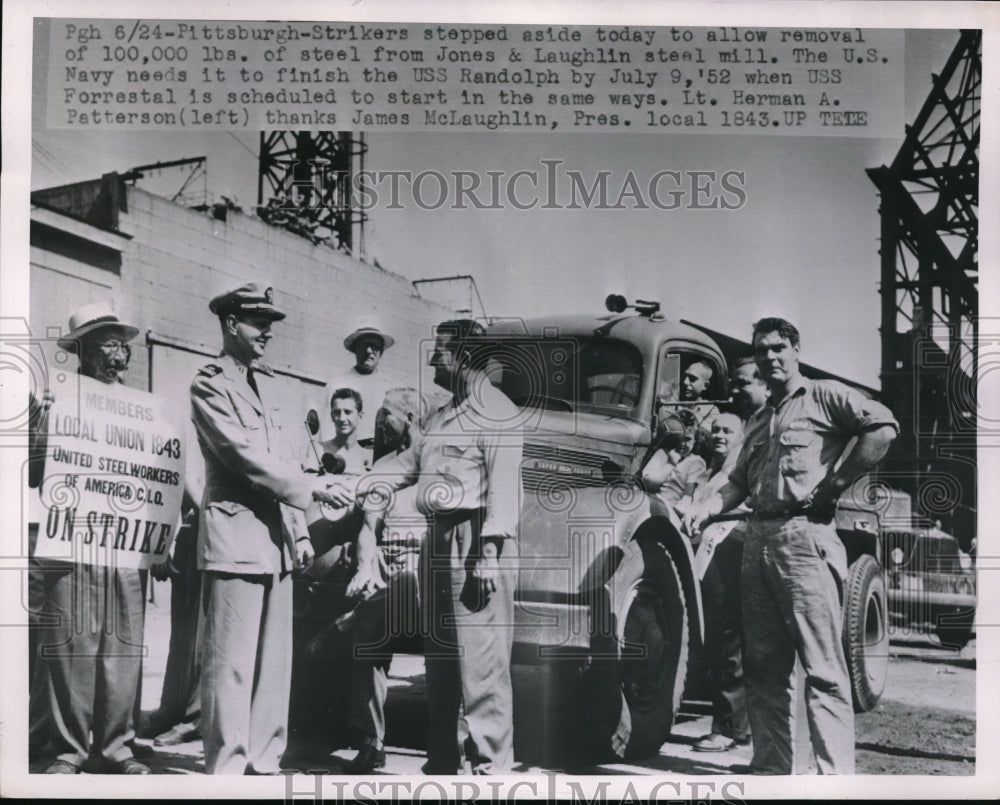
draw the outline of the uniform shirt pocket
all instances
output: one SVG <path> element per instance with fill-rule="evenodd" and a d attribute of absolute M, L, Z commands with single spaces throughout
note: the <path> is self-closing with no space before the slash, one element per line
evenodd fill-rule
<path fill-rule="evenodd" d="M 481 451 L 474 445 L 444 445 L 441 450 L 441 462 L 437 471 L 453 489 L 458 498 L 453 508 L 475 508 L 480 505 L 479 494 L 482 485 L 483 463 Z"/>
<path fill-rule="evenodd" d="M 818 466 L 819 438 L 815 431 L 805 428 L 791 428 L 780 434 L 779 439 L 780 449 L 779 468 L 782 475 L 796 475 L 809 471 L 810 467 Z"/>
<path fill-rule="evenodd" d="M 249 507 L 242 503 L 234 501 L 215 501 L 208 504 L 208 509 L 220 511 L 229 516 L 234 516 L 241 512 L 249 510 Z"/>
<path fill-rule="evenodd" d="M 223 562 L 233 565 L 251 565 L 264 568 L 276 560 L 275 548 L 280 538 L 280 524 L 277 533 L 249 506 L 242 502 L 230 500 L 218 500 L 207 503 L 205 511 L 205 559 L 211 562 Z"/>
<path fill-rule="evenodd" d="M 248 406 L 238 406 L 236 412 L 241 424 L 246 430 L 255 434 L 264 428 L 264 417 L 259 413 Z"/>

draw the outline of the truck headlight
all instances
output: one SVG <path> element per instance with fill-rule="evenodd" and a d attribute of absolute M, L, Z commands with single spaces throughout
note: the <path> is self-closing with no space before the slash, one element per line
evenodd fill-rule
<path fill-rule="evenodd" d="M 903 552 L 900 547 L 895 547 L 891 552 L 890 556 L 891 560 L 894 565 L 899 565 L 903 564 L 905 557 Z"/>

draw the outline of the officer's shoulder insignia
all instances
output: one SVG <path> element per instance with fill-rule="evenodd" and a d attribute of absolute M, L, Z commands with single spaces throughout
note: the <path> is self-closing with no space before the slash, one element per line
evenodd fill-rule
<path fill-rule="evenodd" d="M 221 366 L 214 364 L 208 364 L 199 369 L 199 375 L 207 377 L 214 377 L 222 372 L 223 370 Z"/>

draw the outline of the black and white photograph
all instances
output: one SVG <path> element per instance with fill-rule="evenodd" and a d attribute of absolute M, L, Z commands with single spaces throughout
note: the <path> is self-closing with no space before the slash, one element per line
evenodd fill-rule
<path fill-rule="evenodd" d="M 1000 242 L 979 220 L 997 220 L 997 3 L 397 3 L 48 3 L 4 2 L 2 249 L 0 253 L 0 493 L 4 502 L 0 599 L 0 794 L 8 796 L 480 801 L 557 798 L 592 803 L 839 797 L 981 798 L 996 795 L 996 601 L 988 584 L 997 561 L 998 324 L 995 268 Z"/>

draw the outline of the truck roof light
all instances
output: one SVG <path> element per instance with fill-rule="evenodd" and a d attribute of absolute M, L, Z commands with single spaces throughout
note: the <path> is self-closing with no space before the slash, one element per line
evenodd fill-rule
<path fill-rule="evenodd" d="M 619 294 L 610 294 L 606 297 L 605 304 L 606 308 L 609 312 L 616 313 L 623 313 L 628 307 L 633 307 L 637 312 L 641 316 L 651 317 L 659 312 L 661 304 L 657 301 L 637 299 L 634 304 L 629 305 L 625 297 Z"/>

